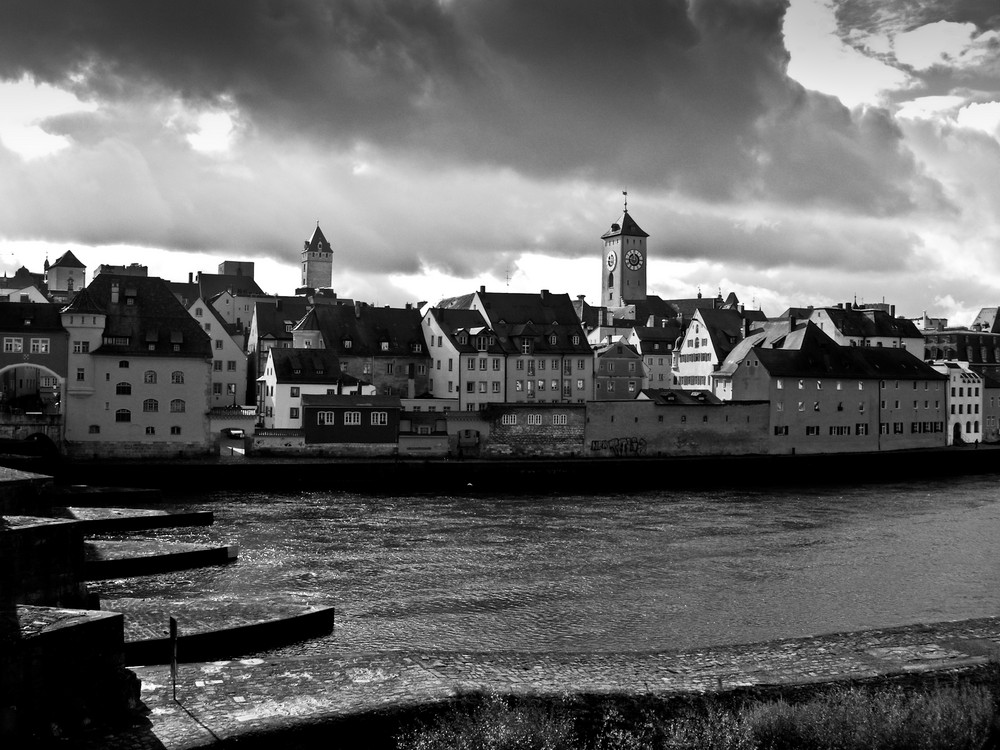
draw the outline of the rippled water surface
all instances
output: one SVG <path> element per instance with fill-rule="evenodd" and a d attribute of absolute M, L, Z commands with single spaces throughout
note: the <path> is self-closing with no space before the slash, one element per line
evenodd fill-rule
<path fill-rule="evenodd" d="M 369 651 L 396 649 L 625 651 L 656 650 L 807 635 L 821 632 L 1000 614 L 1000 504 L 996 479 L 977 478 L 936 483 L 861 486 L 827 490 L 627 493 L 608 497 L 418 496 L 377 497 L 335 493 L 273 494 L 214 494 L 179 503 L 176 508 L 214 510 L 214 527 L 159 532 L 170 540 L 238 543 L 241 558 L 233 565 L 99 585 L 102 595 L 230 600 L 251 598 L 333 605 L 338 609 L 335 636 L 300 648 Z"/>

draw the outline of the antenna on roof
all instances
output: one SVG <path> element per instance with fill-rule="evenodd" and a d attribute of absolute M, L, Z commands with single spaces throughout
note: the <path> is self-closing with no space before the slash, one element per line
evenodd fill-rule
<path fill-rule="evenodd" d="M 505 278 L 506 276 L 506 285 L 508 289 L 509 287 L 509 283 L 511 279 L 509 266 L 508 264 L 506 271 Z"/>
<path fill-rule="evenodd" d="M 627 190 L 623 190 L 622 193 L 624 197 L 624 212 L 628 213 L 627 212 L 627 198 L 628 194 Z"/>

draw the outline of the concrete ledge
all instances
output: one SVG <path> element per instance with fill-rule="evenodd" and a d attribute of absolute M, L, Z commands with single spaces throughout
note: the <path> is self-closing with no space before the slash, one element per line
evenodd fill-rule
<path fill-rule="evenodd" d="M 149 542 L 135 541 L 98 541 L 85 543 L 86 558 L 83 569 L 84 580 L 100 580 L 145 575 L 192 568 L 227 564 L 236 560 L 239 548 L 235 545 L 212 547 L 189 544 L 156 542 L 153 550 Z"/>
<path fill-rule="evenodd" d="M 242 656 L 332 633 L 335 625 L 335 611 L 333 607 L 312 607 L 298 614 L 211 631 L 183 634 L 183 622 L 178 639 L 177 652 L 178 662 L 214 661 Z M 171 661 L 171 646 L 169 637 L 126 642 L 124 650 L 125 663 L 146 665 L 167 664 Z"/>
<path fill-rule="evenodd" d="M 53 508 L 53 515 L 57 517 L 77 521 L 83 533 L 87 535 L 156 529 L 213 525 L 215 514 L 211 511 L 197 511 L 172 513 L 158 510 L 104 507 L 67 507 L 65 508 Z"/>

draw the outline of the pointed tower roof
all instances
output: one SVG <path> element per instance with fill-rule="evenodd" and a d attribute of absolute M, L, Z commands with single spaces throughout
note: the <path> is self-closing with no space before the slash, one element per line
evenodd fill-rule
<path fill-rule="evenodd" d="M 332 252 L 332 248 L 326 238 L 319 226 L 318 221 L 316 227 L 310 239 L 304 243 L 304 252 Z"/>
<path fill-rule="evenodd" d="M 602 239 L 606 239 L 618 236 L 646 237 L 650 236 L 641 229 L 630 215 L 626 209 L 618 220 L 612 224 L 610 229 L 602 235 Z"/>
<path fill-rule="evenodd" d="M 79 261 L 71 251 L 67 250 L 64 254 L 59 257 L 49 268 L 59 267 L 76 268 L 87 268 L 84 264 Z"/>
<path fill-rule="evenodd" d="M 85 287 L 78 292 L 70 303 L 61 310 L 61 313 L 92 314 L 98 314 L 105 315 L 106 311 L 94 298 L 89 291 L 89 287 Z"/>

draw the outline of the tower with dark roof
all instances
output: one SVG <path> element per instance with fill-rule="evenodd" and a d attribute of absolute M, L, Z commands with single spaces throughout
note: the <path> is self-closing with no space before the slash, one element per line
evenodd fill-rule
<path fill-rule="evenodd" d="M 601 238 L 604 242 L 601 306 L 610 308 L 621 307 L 633 302 L 640 302 L 646 300 L 647 256 L 646 241 L 649 235 L 640 228 L 628 212 L 626 203 L 622 215 Z"/>
<path fill-rule="evenodd" d="M 302 267 L 301 286 L 314 289 L 332 287 L 332 275 L 333 251 L 317 222 L 316 228 L 310 239 L 304 242 L 304 248 L 302 252 Z"/>

